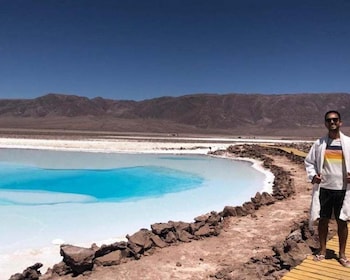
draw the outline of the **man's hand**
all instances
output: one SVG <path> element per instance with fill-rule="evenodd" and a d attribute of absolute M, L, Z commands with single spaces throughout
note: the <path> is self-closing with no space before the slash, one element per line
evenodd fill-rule
<path fill-rule="evenodd" d="M 349 185 L 350 181 L 350 173 L 348 171 L 347 176 L 347 182 Z"/>
<path fill-rule="evenodd" d="M 311 182 L 313 184 L 320 184 L 321 180 L 321 176 L 322 175 L 318 174 L 314 176 Z M 349 181 L 347 182 L 350 182 L 350 173 L 348 173 L 348 177 L 347 177 Z"/>

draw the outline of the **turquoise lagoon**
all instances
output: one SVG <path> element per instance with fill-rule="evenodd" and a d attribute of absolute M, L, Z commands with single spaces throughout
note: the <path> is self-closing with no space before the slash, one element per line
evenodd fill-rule
<path fill-rule="evenodd" d="M 151 223 L 183 220 L 191 223 L 194 217 L 213 211 L 221 211 L 225 205 L 239 205 L 248 200 L 258 192 L 272 184 L 267 174 L 252 167 L 253 163 L 248 161 L 240 161 L 200 155 L 138 154 L 77 152 L 13 149 L 0 149 L 0 218 L 1 222 L 0 241 L 0 254 L 7 254 L 16 250 L 47 247 L 55 243 L 68 243 L 89 246 L 92 242 L 117 239 L 133 233 L 142 228 L 150 228 Z"/>

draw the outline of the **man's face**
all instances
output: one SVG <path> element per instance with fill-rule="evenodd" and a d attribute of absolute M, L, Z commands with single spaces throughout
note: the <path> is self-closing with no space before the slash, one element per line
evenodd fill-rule
<path fill-rule="evenodd" d="M 342 124 L 343 123 L 339 120 L 339 116 L 335 113 L 331 113 L 327 115 L 325 119 L 325 125 L 329 131 L 331 131 L 338 130 Z"/>

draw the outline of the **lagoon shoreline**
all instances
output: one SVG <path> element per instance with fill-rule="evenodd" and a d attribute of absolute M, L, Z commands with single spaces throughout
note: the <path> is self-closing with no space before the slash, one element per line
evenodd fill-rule
<path fill-rule="evenodd" d="M 249 139 L 245 140 L 239 139 L 206 139 L 200 138 L 200 142 L 197 138 L 186 139 L 183 143 L 183 139 L 177 139 L 173 142 L 165 141 L 162 142 L 160 138 L 154 139 L 141 139 L 137 137 L 131 140 L 129 136 L 128 139 L 93 139 L 85 140 L 77 139 L 71 140 L 35 139 L 1 138 L 0 141 L 0 148 L 43 149 L 78 151 L 101 152 L 149 153 L 194 154 L 206 154 L 209 152 L 226 149 L 233 144 L 252 143 L 291 143 L 295 141 L 288 141 L 260 139 Z"/>

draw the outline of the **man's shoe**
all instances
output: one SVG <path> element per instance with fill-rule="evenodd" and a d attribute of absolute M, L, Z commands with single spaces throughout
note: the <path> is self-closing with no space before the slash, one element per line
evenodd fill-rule
<path fill-rule="evenodd" d="M 339 263 L 343 266 L 349 268 L 350 268 L 350 261 L 346 258 L 339 258 Z"/>
<path fill-rule="evenodd" d="M 325 259 L 325 255 L 321 254 L 316 254 L 313 259 L 315 261 L 323 261 Z"/>

